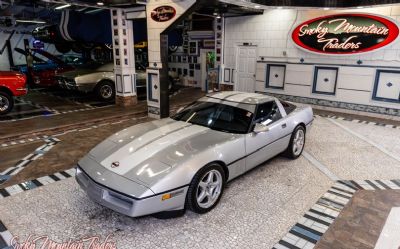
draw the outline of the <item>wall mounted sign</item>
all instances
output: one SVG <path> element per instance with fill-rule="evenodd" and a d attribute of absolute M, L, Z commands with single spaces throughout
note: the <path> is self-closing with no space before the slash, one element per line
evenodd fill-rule
<path fill-rule="evenodd" d="M 151 11 L 151 17 L 154 21 L 159 22 L 165 22 L 170 20 L 175 17 L 176 13 L 176 9 L 171 6 L 160 6 Z"/>
<path fill-rule="evenodd" d="M 305 22 L 296 27 L 292 33 L 292 39 L 299 47 L 316 53 L 337 55 L 344 54 L 353 54 L 367 52 L 384 47 L 395 40 L 399 34 L 399 29 L 395 23 L 390 20 L 383 17 L 369 14 L 360 14 L 341 14 L 319 17 Z"/>

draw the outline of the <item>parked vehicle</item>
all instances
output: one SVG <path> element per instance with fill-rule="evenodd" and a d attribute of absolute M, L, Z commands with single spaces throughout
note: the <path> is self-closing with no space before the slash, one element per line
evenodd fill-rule
<path fill-rule="evenodd" d="M 26 77 L 24 74 L 17 72 L 0 72 L 0 115 L 5 114 L 11 111 L 14 105 L 14 101 L 13 96 L 21 96 L 27 94 L 26 81 Z"/>
<path fill-rule="evenodd" d="M 59 55 L 55 56 L 43 50 L 39 49 L 31 49 L 34 61 L 32 70 L 31 75 L 32 83 L 36 86 L 44 87 L 48 87 L 57 86 L 58 84 L 54 77 L 58 73 L 62 73 L 74 70 L 75 68 L 83 65 L 89 62 L 78 55 Z M 26 63 L 21 65 L 16 65 L 11 69 L 27 74 L 28 72 Z M 23 49 L 15 49 L 19 52 L 25 55 L 26 53 Z"/>
<path fill-rule="evenodd" d="M 282 101 L 274 97 L 260 94 L 235 92 L 222 92 L 202 98 L 180 111 L 173 117 L 132 126 L 114 134 L 99 144 L 78 162 L 76 180 L 91 199 L 100 204 L 123 214 L 134 217 L 167 211 L 181 212 L 187 208 L 197 213 L 205 213 L 214 208 L 221 198 L 226 182 L 248 171 L 282 152 L 290 158 L 295 159 L 301 155 L 305 142 L 305 136 L 313 121 L 313 113 L 311 107 L 298 107 L 293 104 Z"/>
<path fill-rule="evenodd" d="M 109 101 L 115 99 L 115 84 L 114 63 L 106 63 L 108 64 L 94 65 L 87 67 L 77 69 L 73 71 L 57 75 L 56 78 L 60 87 L 65 89 L 81 91 L 82 92 L 95 92 L 97 96 L 101 99 L 105 101 Z M 144 76 L 146 75 L 144 71 L 137 71 L 137 79 L 136 83 L 137 87 L 141 87 L 145 86 L 146 77 Z"/>

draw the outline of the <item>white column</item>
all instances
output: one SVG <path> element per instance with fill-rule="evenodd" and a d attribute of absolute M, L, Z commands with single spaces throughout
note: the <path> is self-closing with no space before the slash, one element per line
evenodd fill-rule
<path fill-rule="evenodd" d="M 168 82 L 160 82 L 160 73 L 163 68 L 168 66 L 166 65 L 162 65 L 161 58 L 161 41 L 160 36 L 163 31 L 167 28 L 191 7 L 197 0 L 183 0 L 179 1 L 167 0 L 148 0 L 146 8 L 147 27 L 148 35 L 148 49 L 149 67 L 147 70 L 147 99 L 149 116 L 156 118 L 164 117 L 161 108 L 165 108 L 162 104 L 168 102 L 168 96 L 161 95 L 160 84 L 168 84 Z M 167 20 L 162 18 L 155 20 L 151 17 L 155 14 L 162 16 L 164 12 L 170 12 L 172 8 L 175 12 L 175 15 L 171 18 Z M 159 8 L 163 6 L 168 6 L 165 8 Z M 169 104 L 165 107 L 169 109 Z M 164 43 L 169 41 L 163 40 Z"/>
<path fill-rule="evenodd" d="M 127 106 L 137 104 L 136 87 L 136 78 L 135 65 L 133 24 L 132 21 L 126 19 L 125 13 L 123 9 L 111 9 L 112 34 L 114 59 L 114 68 L 116 88 L 116 105 Z"/>

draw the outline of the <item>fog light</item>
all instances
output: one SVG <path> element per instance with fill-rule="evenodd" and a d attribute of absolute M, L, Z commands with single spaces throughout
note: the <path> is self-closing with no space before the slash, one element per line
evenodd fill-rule
<path fill-rule="evenodd" d="M 170 193 L 162 195 L 162 201 L 166 200 L 171 198 L 171 194 Z"/>

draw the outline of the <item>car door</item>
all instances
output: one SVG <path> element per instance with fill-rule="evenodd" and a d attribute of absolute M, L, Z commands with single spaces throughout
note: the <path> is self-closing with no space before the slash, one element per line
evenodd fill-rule
<path fill-rule="evenodd" d="M 288 136 L 290 140 L 290 133 L 286 123 L 286 118 L 284 118 L 276 102 L 277 101 L 271 101 L 258 105 L 255 116 L 253 127 L 253 129 L 256 123 L 261 123 L 268 126 L 268 131 L 259 133 L 251 132 L 247 134 L 245 140 L 247 157 L 246 158 L 246 171 L 247 171 L 271 158 L 285 150 L 288 144 Z"/>

